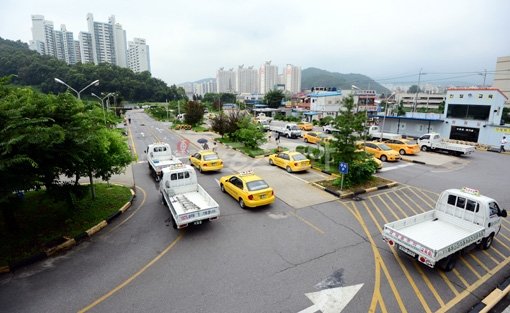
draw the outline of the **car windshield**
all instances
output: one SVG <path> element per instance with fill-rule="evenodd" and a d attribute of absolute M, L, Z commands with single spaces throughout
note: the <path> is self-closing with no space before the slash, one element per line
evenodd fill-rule
<path fill-rule="evenodd" d="M 300 161 L 308 159 L 303 155 L 301 154 L 296 154 L 291 157 L 296 161 Z"/>
<path fill-rule="evenodd" d="M 205 161 L 208 161 L 215 160 L 219 159 L 217 155 L 215 154 L 206 154 L 208 155 L 204 155 L 203 157 Z"/>
<path fill-rule="evenodd" d="M 392 150 L 390 147 L 385 144 L 380 144 L 377 146 L 383 150 L 388 151 L 388 150 Z"/>
<path fill-rule="evenodd" d="M 255 181 L 247 182 L 246 184 L 249 191 L 255 191 L 263 189 L 269 188 L 268 184 L 263 180 L 257 180 Z"/>
<path fill-rule="evenodd" d="M 290 129 L 293 130 L 299 130 L 298 126 L 294 125 L 295 126 L 291 126 Z"/>

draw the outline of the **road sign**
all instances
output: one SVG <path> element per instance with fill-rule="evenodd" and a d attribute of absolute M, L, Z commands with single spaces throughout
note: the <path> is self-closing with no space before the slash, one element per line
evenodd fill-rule
<path fill-rule="evenodd" d="M 348 174 L 348 163 L 342 162 L 340 162 L 339 165 L 339 172 L 343 174 Z"/>

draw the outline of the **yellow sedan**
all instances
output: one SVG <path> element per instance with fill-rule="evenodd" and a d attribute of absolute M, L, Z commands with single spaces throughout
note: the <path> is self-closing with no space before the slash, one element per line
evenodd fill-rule
<path fill-rule="evenodd" d="M 220 188 L 222 192 L 225 192 L 232 196 L 239 204 L 241 208 L 252 207 L 256 207 L 270 204 L 274 202 L 275 198 L 274 191 L 263 179 L 251 172 L 245 172 L 237 174 L 224 176 L 220 178 Z"/>
<path fill-rule="evenodd" d="M 190 156 L 189 160 L 190 160 L 191 165 L 195 166 L 200 172 L 209 171 L 220 171 L 223 167 L 223 162 L 218 156 L 215 152 L 208 150 L 203 150 L 205 151 L 200 151 Z"/>
<path fill-rule="evenodd" d="M 377 158 L 384 162 L 389 161 L 398 161 L 401 159 L 401 155 L 396 151 L 392 149 L 388 146 L 383 143 L 379 142 L 367 142 L 365 143 L 360 143 L 361 147 L 365 146 L 364 147 L 364 150 L 369 153 L 373 155 Z"/>
<path fill-rule="evenodd" d="M 302 154 L 298 152 L 292 151 L 285 151 L 277 154 L 273 154 L 269 156 L 269 164 L 278 166 L 287 170 L 288 173 L 292 172 L 305 171 L 311 168 L 311 161 Z"/>
<path fill-rule="evenodd" d="M 305 134 L 304 133 L 303 139 L 305 143 L 310 143 L 315 144 L 323 141 L 326 142 L 330 141 L 332 137 L 321 132 L 309 132 Z"/>
<path fill-rule="evenodd" d="M 395 139 L 393 140 L 389 140 L 384 142 L 385 144 L 394 150 L 397 151 L 402 155 L 413 154 L 417 154 L 420 150 L 419 146 L 415 141 L 407 139 Z"/>
<path fill-rule="evenodd" d="M 309 131 L 311 131 L 313 128 L 313 124 L 306 122 L 300 122 L 298 123 L 297 124 L 298 128 L 302 130 Z"/>

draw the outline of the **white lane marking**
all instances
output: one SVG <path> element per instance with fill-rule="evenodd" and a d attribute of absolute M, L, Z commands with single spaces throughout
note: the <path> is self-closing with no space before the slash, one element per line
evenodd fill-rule
<path fill-rule="evenodd" d="M 395 166 L 387 167 L 383 167 L 383 168 L 379 170 L 379 172 L 383 172 L 393 170 L 400 168 L 411 166 L 415 165 L 412 163 L 406 163 L 404 164 L 397 165 Z"/>
<path fill-rule="evenodd" d="M 349 286 L 326 289 L 316 292 L 304 294 L 313 302 L 313 305 L 297 313 L 313 313 L 319 311 L 326 313 L 338 313 L 342 311 L 354 297 L 356 295 L 363 285 L 362 283 L 357 285 Z"/>

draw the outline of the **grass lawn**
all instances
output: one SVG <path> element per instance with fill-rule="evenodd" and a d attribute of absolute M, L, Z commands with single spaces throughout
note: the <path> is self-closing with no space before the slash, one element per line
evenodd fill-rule
<path fill-rule="evenodd" d="M 366 189 L 383 185 L 394 182 L 377 176 L 372 176 L 372 179 L 364 183 L 346 188 L 344 187 L 341 192 L 342 193 L 346 193 L 353 192 Z M 320 185 L 328 188 L 328 189 L 336 191 L 340 193 L 340 188 L 340 184 L 336 185 L 334 184 L 335 178 L 330 180 L 326 180 L 317 182 L 316 183 Z"/>
<path fill-rule="evenodd" d="M 217 141 L 236 149 L 237 149 L 245 154 L 250 156 L 253 157 L 261 155 L 264 155 L 267 151 L 264 150 L 259 148 L 252 149 L 254 148 L 245 147 L 243 143 L 237 142 L 232 142 L 227 140 L 229 139 L 222 138 L 218 138 Z"/>
<path fill-rule="evenodd" d="M 14 211 L 14 218 L 18 227 L 17 231 L 9 231 L 3 215 L 0 215 L 0 266 L 7 265 L 40 252 L 57 242 L 63 237 L 74 237 L 102 221 L 120 209 L 132 197 L 128 187 L 95 183 L 96 199 L 92 201 L 88 184 L 80 187 L 84 189 L 84 197 L 76 200 L 76 209 L 71 208 L 66 200 L 52 198 L 43 190 L 26 192 L 22 200 L 14 199 L 8 204 L 10 209 Z"/>

